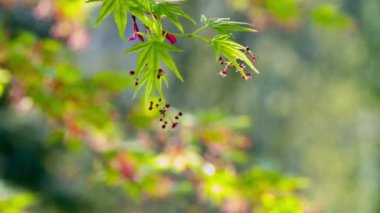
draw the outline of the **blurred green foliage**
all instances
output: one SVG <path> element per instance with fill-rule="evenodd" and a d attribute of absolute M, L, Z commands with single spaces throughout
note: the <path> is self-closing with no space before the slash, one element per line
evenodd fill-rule
<path fill-rule="evenodd" d="M 316 8 L 313 12 L 312 16 L 312 20 L 316 23 L 322 26 L 329 27 L 338 27 L 336 28 L 343 27 L 347 27 L 350 22 L 350 19 L 345 15 L 341 14 L 337 8 L 333 5 L 329 4 L 325 4 Z"/>
<path fill-rule="evenodd" d="M 339 8 L 339 2 L 308 1 L 306 0 L 261 0 L 257 1 L 246 0 L 230 1 L 230 3 L 236 8 L 247 13 L 247 15 L 254 19 L 259 29 L 264 28 L 268 25 L 281 26 L 285 29 L 294 29 L 310 20 L 315 24 L 320 26 L 338 29 L 341 28 L 348 28 L 352 26 L 352 20 L 353 21 L 349 15 Z"/>
<path fill-rule="evenodd" d="M 2 212 L 7 213 L 14 213 L 21 212 L 25 211 L 26 208 L 33 205 L 36 201 L 36 200 L 33 194 L 29 193 L 15 193 L 6 197 L 1 199 L 0 202 L 0 208 Z"/>
<path fill-rule="evenodd" d="M 162 132 L 156 114 L 145 109 L 142 102 L 131 101 L 131 93 L 126 92 L 134 82 L 125 72 L 111 71 L 117 67 L 126 71 L 125 65 L 133 64 L 136 58 L 117 60 L 117 55 L 125 49 L 125 44 L 115 42 L 118 38 L 117 30 L 108 28 L 109 24 L 93 32 L 93 39 L 87 52 L 73 53 L 66 49 L 76 47 L 74 39 L 86 21 L 83 3 L 73 3 L 73 9 L 67 4 L 52 4 L 57 11 L 69 11 L 62 16 L 60 12 L 52 14 L 48 28 L 43 31 L 31 15 L 32 7 L 21 10 L 17 7 L 9 6 L 11 1 L 0 0 L 0 89 L 0 175 L 0 212 L 263 212 L 355 212 L 374 213 L 379 211 L 379 124 L 380 88 L 378 71 L 380 51 L 378 12 L 379 4 L 377 0 L 360 1 L 340 0 L 328 3 L 324 1 L 258 1 L 242 0 L 230 1 L 239 11 L 232 11 L 219 1 L 188 1 L 191 15 L 212 12 L 214 17 L 239 16 L 247 15 L 260 31 L 259 36 L 236 35 L 235 39 L 255 47 L 261 72 L 252 83 L 244 84 L 218 78 L 212 54 L 203 45 L 178 41 L 186 55 L 175 57 L 184 68 L 185 85 L 170 84 L 169 97 L 176 106 L 186 109 L 178 130 Z M 68 34 L 57 38 L 53 33 L 56 26 Z M 293 176 L 307 176 L 307 180 Z M 173 116 L 180 110 L 172 109 Z"/>
<path fill-rule="evenodd" d="M 285 177 L 278 172 L 258 167 L 251 163 L 252 159 L 248 152 L 251 148 L 251 141 L 244 132 L 250 125 L 250 120 L 247 116 L 229 117 L 220 111 L 209 111 L 198 114 L 185 113 L 179 129 L 175 131 L 161 130 L 156 113 L 147 110 L 142 103 L 132 107 L 127 111 L 120 107 L 117 101 L 124 91 L 130 88 L 134 82 L 125 72 L 105 71 L 89 76 L 84 75 L 72 62 L 72 54 L 56 37 L 41 37 L 32 30 L 9 27 L 7 20 L 2 18 L 0 28 L 1 110 L 3 121 L 0 126 L 0 173 L 3 179 L 4 191 L 0 191 L 0 211 L 8 212 L 102 212 L 106 209 L 112 212 L 133 212 L 140 211 L 155 212 L 202 211 L 206 212 L 221 211 L 232 212 L 236 209 L 243 211 L 279 212 L 283 211 L 302 212 L 302 202 L 296 191 L 305 187 L 305 180 L 297 178 Z M 54 12 L 61 11 L 65 20 L 58 19 L 52 22 L 52 30 L 63 22 L 73 22 L 71 4 L 54 4 Z M 4 9 L 10 17 L 15 9 L 11 7 Z M 26 7 L 30 12 L 33 7 Z"/>

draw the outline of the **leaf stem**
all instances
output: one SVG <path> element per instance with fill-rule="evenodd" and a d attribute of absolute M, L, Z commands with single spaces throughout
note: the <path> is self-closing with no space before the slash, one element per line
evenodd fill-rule
<path fill-rule="evenodd" d="M 208 26 L 209 25 L 205 25 L 201 27 L 194 31 L 192 34 L 197 34 L 202 31 L 206 29 Z"/>
<path fill-rule="evenodd" d="M 207 43 L 211 42 L 209 41 L 211 40 L 204 37 L 194 34 L 184 34 L 170 33 L 177 37 L 183 37 L 192 38 L 196 38 L 205 42 Z"/>
<path fill-rule="evenodd" d="M 209 26 L 206 25 L 204 26 L 203 26 L 199 28 L 192 33 L 183 34 L 177 33 L 172 33 L 174 36 L 181 37 L 196 38 L 203 41 L 207 43 L 210 43 L 210 39 L 208 39 L 204 37 L 198 35 L 196 35 L 200 32 L 204 30 Z"/>

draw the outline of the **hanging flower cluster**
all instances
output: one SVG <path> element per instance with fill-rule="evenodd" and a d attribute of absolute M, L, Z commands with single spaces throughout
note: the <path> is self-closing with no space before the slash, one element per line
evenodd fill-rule
<path fill-rule="evenodd" d="M 164 129 L 168 127 L 174 129 L 178 127 L 179 125 L 179 121 L 183 114 L 182 112 L 179 112 L 173 116 L 170 110 L 172 108 L 170 104 L 168 103 L 162 102 L 164 101 L 160 98 L 159 97 L 158 101 L 150 101 L 149 108 L 148 106 L 149 111 L 156 110 L 159 112 L 160 116 L 160 120 L 162 129 Z"/>
<path fill-rule="evenodd" d="M 133 33 L 131 37 L 130 36 L 129 41 L 134 41 L 137 37 L 139 41 L 144 42 L 144 39 L 140 32 L 136 19 L 137 18 L 133 15 L 132 14 L 133 29 Z M 177 39 L 174 35 L 167 32 L 163 30 L 162 33 L 170 44 L 174 45 L 177 41 Z M 146 32 L 149 32 L 149 28 L 146 26 L 144 26 L 146 30 Z"/>
<path fill-rule="evenodd" d="M 142 35 L 138 33 L 140 32 L 139 29 L 139 28 L 136 21 L 136 17 L 132 15 L 133 27 L 133 32 L 134 32 L 132 36 L 129 39 L 129 41 L 132 41 L 136 39 L 137 37 L 142 43 L 144 40 L 144 39 Z"/>

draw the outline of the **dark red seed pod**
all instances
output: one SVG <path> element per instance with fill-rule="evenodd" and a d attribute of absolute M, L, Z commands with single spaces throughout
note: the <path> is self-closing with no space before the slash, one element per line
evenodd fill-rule
<path fill-rule="evenodd" d="M 249 73 L 245 73 L 245 74 L 246 75 L 241 77 L 245 80 L 248 80 L 252 79 L 252 75 Z"/>

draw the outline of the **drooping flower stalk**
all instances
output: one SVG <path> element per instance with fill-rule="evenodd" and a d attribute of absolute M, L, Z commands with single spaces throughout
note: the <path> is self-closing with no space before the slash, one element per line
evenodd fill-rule
<path fill-rule="evenodd" d="M 136 18 L 133 14 L 132 17 L 133 27 L 133 31 L 134 31 L 132 36 L 129 39 L 129 41 L 132 41 L 136 39 L 137 37 L 142 43 L 144 40 L 143 36 L 139 34 L 140 30 L 139 32 L 139 28 L 137 24 Z"/>
<path fill-rule="evenodd" d="M 183 114 L 182 112 L 178 112 L 174 117 L 170 111 L 171 107 L 172 106 L 168 103 L 165 103 L 160 97 L 157 102 L 151 101 L 150 100 L 149 108 L 147 108 L 151 111 L 154 110 L 158 110 L 158 111 L 160 115 L 161 128 L 164 129 L 166 129 L 168 125 L 171 125 L 171 128 L 174 129 L 178 127 L 180 123 L 179 122 L 180 118 L 184 115 Z"/>

